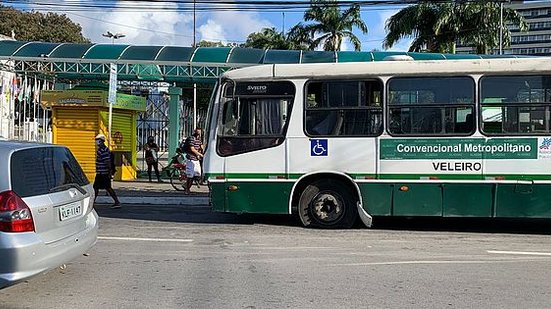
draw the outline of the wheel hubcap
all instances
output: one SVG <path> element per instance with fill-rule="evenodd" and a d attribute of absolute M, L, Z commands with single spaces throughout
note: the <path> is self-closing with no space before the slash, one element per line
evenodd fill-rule
<path fill-rule="evenodd" d="M 319 192 L 314 198 L 311 205 L 313 214 L 318 221 L 322 223 L 329 224 L 337 221 L 341 218 L 344 213 L 344 204 L 342 199 L 339 195 L 334 192 Z"/>

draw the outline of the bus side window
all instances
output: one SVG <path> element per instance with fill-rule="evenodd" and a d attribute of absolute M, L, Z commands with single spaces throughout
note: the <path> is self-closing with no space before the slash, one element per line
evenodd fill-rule
<path fill-rule="evenodd" d="M 471 116 L 474 112 L 475 104 L 474 95 L 475 91 L 474 80 L 469 77 L 441 76 L 443 77 L 403 77 L 391 78 L 388 83 L 388 102 L 387 106 L 390 117 L 388 124 L 389 133 L 396 135 L 411 135 L 422 136 L 462 134 L 467 135 L 474 131 L 474 120 Z"/>
<path fill-rule="evenodd" d="M 304 129 L 307 134 L 314 136 L 376 136 L 382 133 L 382 108 L 381 103 L 383 84 L 378 80 L 329 80 L 327 81 L 314 81 L 307 83 L 304 108 L 304 115 L 305 123 Z"/>
<path fill-rule="evenodd" d="M 481 78 L 480 87 L 481 94 L 482 128 L 483 132 L 489 135 L 511 134 L 526 135 L 535 133 L 540 134 L 551 134 L 551 75 L 536 75 L 528 74 L 526 75 L 493 76 L 487 75 Z"/>
<path fill-rule="evenodd" d="M 460 133 L 468 133 L 472 131 L 473 130 L 474 122 L 474 118 L 472 113 L 468 113 L 465 117 L 464 121 L 459 121 L 463 119 L 457 119 L 455 127 L 455 132 Z"/>
<path fill-rule="evenodd" d="M 311 128 L 312 132 L 318 135 L 335 135 L 334 129 L 337 122 L 337 113 L 334 111 L 327 111 L 325 116 L 319 121 L 314 124 Z"/>

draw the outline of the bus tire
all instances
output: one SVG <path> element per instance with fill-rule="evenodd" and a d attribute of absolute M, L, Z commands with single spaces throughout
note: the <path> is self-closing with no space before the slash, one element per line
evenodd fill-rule
<path fill-rule="evenodd" d="M 358 215 L 357 210 L 357 198 L 352 188 L 341 181 L 329 178 L 330 179 L 320 179 L 307 186 L 302 193 L 299 200 L 299 216 L 302 222 L 305 227 L 330 228 L 348 228 L 352 227 L 356 220 Z"/>

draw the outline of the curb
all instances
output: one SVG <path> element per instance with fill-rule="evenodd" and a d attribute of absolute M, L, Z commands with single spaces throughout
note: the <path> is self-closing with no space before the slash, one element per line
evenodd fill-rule
<path fill-rule="evenodd" d="M 196 197 L 192 196 L 174 197 L 154 197 L 132 196 L 120 196 L 119 199 L 122 204 L 136 204 L 159 205 L 209 205 L 209 198 L 206 196 L 200 196 Z M 110 196 L 98 196 L 95 202 L 97 204 L 111 204 L 114 202 Z"/>

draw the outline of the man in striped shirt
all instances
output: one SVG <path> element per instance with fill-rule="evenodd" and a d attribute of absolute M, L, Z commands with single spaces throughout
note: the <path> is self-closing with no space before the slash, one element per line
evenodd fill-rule
<path fill-rule="evenodd" d="M 195 130 L 193 135 L 189 137 L 188 149 L 184 149 L 187 155 L 186 170 L 187 181 L 186 182 L 185 193 L 188 194 L 190 193 L 190 189 L 194 178 L 200 178 L 202 173 L 201 170 L 200 160 L 202 160 L 203 156 L 202 133 L 202 129 L 198 127 Z"/>
<path fill-rule="evenodd" d="M 96 175 L 95 180 L 93 185 L 95 194 L 95 197 L 97 197 L 100 189 L 105 189 L 113 199 L 114 203 L 110 208 L 121 208 L 120 203 L 117 197 L 115 192 L 112 188 L 111 183 L 112 170 L 111 163 L 111 153 L 108 148 L 105 144 L 106 137 L 101 133 L 96 136 L 95 140 L 97 148 L 96 157 Z"/>

